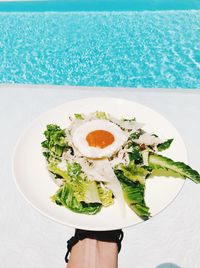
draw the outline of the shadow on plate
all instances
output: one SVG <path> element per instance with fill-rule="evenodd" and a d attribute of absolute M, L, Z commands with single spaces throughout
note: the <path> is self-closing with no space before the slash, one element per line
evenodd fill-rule
<path fill-rule="evenodd" d="M 162 264 L 161 264 L 155 267 L 156 268 L 181 268 L 181 267 L 173 263 L 164 263 Z"/>

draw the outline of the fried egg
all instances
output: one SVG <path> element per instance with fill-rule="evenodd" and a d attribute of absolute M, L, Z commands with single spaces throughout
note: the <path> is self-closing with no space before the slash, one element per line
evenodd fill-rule
<path fill-rule="evenodd" d="M 93 120 L 88 122 L 84 123 L 74 130 L 72 137 L 72 141 L 74 145 L 83 156 L 90 158 L 97 158 L 109 157 L 116 153 L 126 141 L 128 137 L 124 133 L 122 129 L 115 124 L 106 120 Z"/>

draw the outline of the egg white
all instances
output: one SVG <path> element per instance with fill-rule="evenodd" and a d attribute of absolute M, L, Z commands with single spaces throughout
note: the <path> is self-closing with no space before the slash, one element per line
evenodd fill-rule
<path fill-rule="evenodd" d="M 93 120 L 88 122 L 84 123 L 77 128 L 75 130 L 72 136 L 72 141 L 74 145 L 83 156 L 90 158 L 98 158 L 109 157 L 111 156 L 120 149 L 122 145 L 126 142 L 127 138 L 127 137 L 122 130 L 122 129 L 115 124 L 106 120 Z M 110 145 L 104 148 L 95 147 L 89 146 L 89 145 L 86 139 L 87 135 L 91 132 L 98 130 L 104 130 L 110 132 L 114 137 L 114 142 Z"/>

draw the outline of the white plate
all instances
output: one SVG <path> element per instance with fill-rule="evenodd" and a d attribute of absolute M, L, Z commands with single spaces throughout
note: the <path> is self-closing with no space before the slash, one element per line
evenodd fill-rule
<path fill-rule="evenodd" d="M 171 148 L 166 151 L 165 155 L 175 160 L 187 162 L 187 156 L 186 149 L 181 137 L 173 125 L 161 115 L 147 107 L 137 103 L 121 99 L 113 98 L 89 98 L 68 102 L 55 108 L 42 115 L 33 122 L 31 126 L 19 140 L 16 146 L 13 159 L 13 171 L 18 188 L 27 201 L 44 215 L 60 223 L 73 227 L 91 230 L 109 230 L 127 227 L 142 222 L 142 221 L 133 211 L 126 207 L 126 216 L 122 218 L 117 205 L 102 209 L 97 215 L 85 215 L 75 213 L 50 201 L 50 197 L 57 191 L 58 187 L 51 178 L 47 170 L 45 160 L 42 154 L 41 143 L 44 139 L 43 133 L 47 124 L 52 123 L 58 124 L 63 128 L 67 127 L 69 123 L 68 116 L 78 113 L 89 113 L 98 110 L 104 111 L 113 114 L 116 118 L 125 117 L 129 118 L 136 117 L 137 121 L 146 124 L 144 129 L 152 133 L 156 133 L 162 139 L 175 138 Z M 183 179 L 160 177 L 147 180 L 145 200 L 150 209 L 152 216 L 157 214 L 173 201 L 181 189 L 184 183 Z"/>

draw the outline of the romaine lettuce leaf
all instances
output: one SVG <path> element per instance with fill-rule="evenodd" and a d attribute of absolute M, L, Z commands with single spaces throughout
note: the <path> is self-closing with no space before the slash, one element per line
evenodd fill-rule
<path fill-rule="evenodd" d="M 195 182 L 196 183 L 200 183 L 200 175 L 197 171 L 192 169 L 191 167 L 187 165 L 182 162 L 176 162 L 171 159 L 161 155 L 151 153 L 149 157 L 149 165 L 153 170 L 160 169 L 165 169 L 173 171 L 179 174 L 184 178 L 188 178 Z"/>
<path fill-rule="evenodd" d="M 103 183 L 97 183 L 97 185 L 99 197 L 103 206 L 106 207 L 112 204 L 113 204 L 114 200 L 113 194 L 111 190 L 109 189 L 104 185 L 101 184 Z"/>
<path fill-rule="evenodd" d="M 139 145 L 135 144 L 135 145 L 130 147 L 129 150 L 129 157 L 130 161 L 134 161 L 138 164 L 141 164 L 143 162 L 142 153 L 141 149 Z"/>
<path fill-rule="evenodd" d="M 62 178 L 63 178 L 64 181 L 68 183 L 70 183 L 70 179 L 71 181 L 69 174 L 68 176 L 68 172 L 63 170 L 58 167 L 58 163 L 54 162 L 50 162 L 48 165 L 48 169 L 52 174 L 57 175 Z"/>
<path fill-rule="evenodd" d="M 145 184 L 145 180 L 146 176 L 151 172 L 148 169 L 148 168 L 136 165 L 134 162 L 135 161 L 130 161 L 128 165 L 120 164 L 116 167 L 116 170 L 118 170 L 122 171 L 124 176 L 128 179 L 134 182 L 138 182 L 143 185 Z"/>
<path fill-rule="evenodd" d="M 73 186 L 65 183 L 64 185 L 59 188 L 55 195 L 52 196 L 51 199 L 54 202 L 59 205 L 62 205 L 66 207 L 74 212 L 92 215 L 95 214 L 100 211 L 100 210 L 102 206 L 100 203 L 91 203 L 79 202 L 76 197 L 74 193 Z"/>
<path fill-rule="evenodd" d="M 64 150 L 68 147 L 68 146 L 65 140 L 65 131 L 63 130 L 58 126 L 53 124 L 49 124 L 48 126 L 47 124 L 47 128 L 44 133 L 44 134 L 46 138 L 41 144 L 44 149 L 46 149 L 47 150 L 43 153 L 46 158 L 48 162 L 53 158 L 54 159 L 60 159 Z"/>
<path fill-rule="evenodd" d="M 141 218 L 144 220 L 145 220 L 149 219 L 150 215 L 149 209 L 146 205 L 144 197 L 145 188 L 146 187 L 138 182 L 134 182 L 127 178 L 121 170 L 116 170 L 115 172 L 117 177 L 121 184 L 124 196 L 124 198 L 129 207 Z"/>
<path fill-rule="evenodd" d="M 101 200 L 100 200 L 98 191 L 96 182 L 94 181 L 83 181 L 82 178 L 71 183 L 73 188 L 74 194 L 79 202 L 83 201 L 87 203 L 101 203 Z"/>
<path fill-rule="evenodd" d="M 108 120 L 108 117 L 106 113 L 101 111 L 96 111 L 95 114 L 96 118 L 101 119 Z"/>
<path fill-rule="evenodd" d="M 74 114 L 75 118 L 79 120 L 84 120 L 85 116 L 82 114 Z"/>
<path fill-rule="evenodd" d="M 50 163 L 48 166 L 50 173 L 51 171 L 54 175 L 58 175 L 63 178 L 64 182 L 64 183 L 68 184 L 72 187 L 73 191 L 73 193 L 77 201 L 77 202 L 94 203 L 99 203 L 103 205 L 104 206 L 108 206 L 113 203 L 113 198 L 112 191 L 110 190 L 105 186 L 103 186 L 99 183 L 95 181 L 88 180 L 86 175 L 81 171 L 81 167 L 78 163 L 70 164 L 68 162 L 68 169 L 65 171 L 61 170 L 57 164 Z"/>
<path fill-rule="evenodd" d="M 171 145 L 173 141 L 173 139 L 169 139 L 164 142 L 157 145 L 157 147 L 158 151 L 162 151 L 168 149 Z"/>

